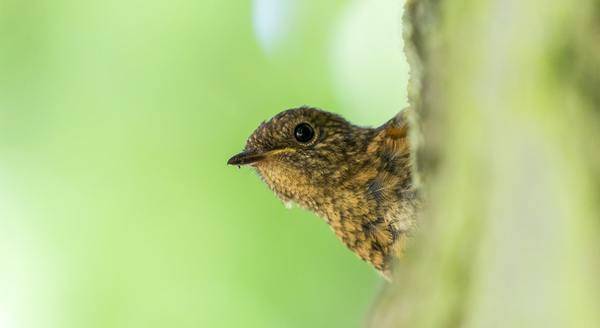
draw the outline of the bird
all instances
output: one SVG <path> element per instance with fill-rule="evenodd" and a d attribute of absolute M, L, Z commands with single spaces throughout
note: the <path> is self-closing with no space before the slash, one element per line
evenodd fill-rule
<path fill-rule="evenodd" d="M 394 262 L 402 255 L 408 235 L 414 226 L 421 201 L 412 171 L 411 150 L 408 135 L 409 129 L 407 110 L 403 110 L 381 126 L 374 128 L 354 125 L 339 115 L 309 106 L 287 109 L 261 123 L 248 138 L 243 151 L 230 158 L 226 164 L 252 167 L 273 192 L 285 204 L 295 204 L 314 213 L 325 220 L 342 243 L 362 259 L 371 264 L 387 281 L 392 279 Z"/>

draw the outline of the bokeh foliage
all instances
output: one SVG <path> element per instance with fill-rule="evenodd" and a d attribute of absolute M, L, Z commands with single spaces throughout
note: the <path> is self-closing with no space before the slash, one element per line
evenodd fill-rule
<path fill-rule="evenodd" d="M 37 1 L 3 0 L 0 4 L 0 264 L 0 324 L 4 327 L 354 327 L 359 325 L 380 280 L 372 270 L 343 247 L 320 219 L 297 208 L 288 212 L 251 171 L 224 166 L 228 157 L 242 148 L 245 139 L 259 122 L 290 106 L 310 104 L 345 113 L 334 93 L 328 73 L 329 30 L 345 2 L 297 1 L 297 22 L 287 40 L 273 54 L 267 54 L 259 47 L 252 32 L 251 3 L 240 1 L 135 1 Z M 402 106 L 382 111 L 370 110 L 374 121 L 384 122 Z"/>

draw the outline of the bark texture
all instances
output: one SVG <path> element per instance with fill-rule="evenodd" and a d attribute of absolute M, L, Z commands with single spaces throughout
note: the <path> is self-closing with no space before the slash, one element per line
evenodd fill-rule
<path fill-rule="evenodd" d="M 404 23 L 406 51 L 411 68 L 409 91 L 411 106 L 416 108 L 418 132 L 413 136 L 421 180 L 427 196 L 426 207 L 405 257 L 397 267 L 396 280 L 379 298 L 367 325 L 375 327 L 600 327 L 600 146 L 600 0 L 565 1 L 469 0 L 464 1 L 410 0 L 406 4 Z"/>

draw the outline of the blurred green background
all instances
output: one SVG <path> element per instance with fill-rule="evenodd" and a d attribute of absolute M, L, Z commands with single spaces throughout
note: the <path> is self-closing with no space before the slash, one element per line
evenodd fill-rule
<path fill-rule="evenodd" d="M 0 4 L 0 327 L 359 327 L 382 278 L 341 244 L 322 220 L 301 209 L 287 210 L 251 170 L 225 166 L 227 158 L 243 148 L 247 135 L 263 120 L 286 108 L 309 104 L 336 112 L 361 125 L 379 125 L 405 106 L 407 69 L 401 50 L 400 1 L 319 1 L 261 0 L 257 1 L 175 0 L 34 1 L 2 0 Z"/>

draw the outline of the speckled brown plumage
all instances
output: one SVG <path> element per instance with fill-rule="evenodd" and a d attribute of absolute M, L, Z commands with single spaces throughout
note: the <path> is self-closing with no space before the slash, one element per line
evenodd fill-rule
<path fill-rule="evenodd" d="M 286 203 L 293 202 L 314 212 L 325 219 L 342 242 L 362 259 L 369 262 L 388 278 L 392 259 L 400 254 L 406 233 L 413 224 L 418 204 L 417 193 L 412 182 L 410 152 L 407 136 L 408 124 L 401 113 L 378 128 L 366 128 L 353 125 L 338 115 L 307 107 L 302 107 L 281 112 L 270 120 L 261 124 L 248 139 L 244 151 L 228 160 L 230 165 L 252 165 L 274 193 Z M 302 123 L 309 124 L 314 131 L 314 137 L 308 142 L 299 142 L 294 135 L 295 128 Z"/>

